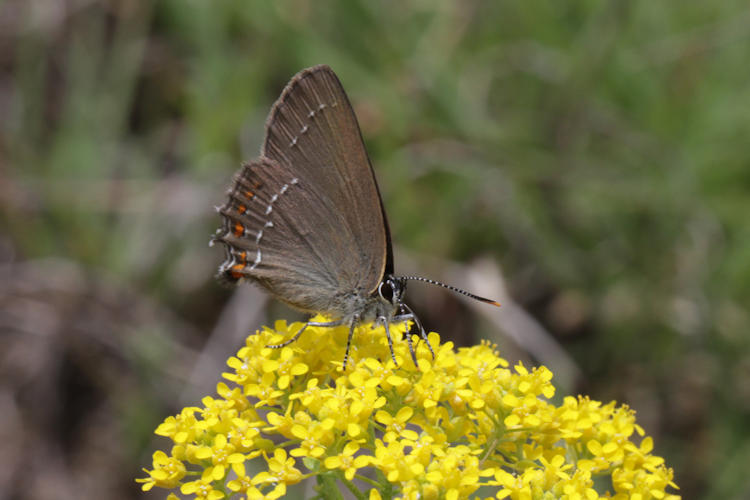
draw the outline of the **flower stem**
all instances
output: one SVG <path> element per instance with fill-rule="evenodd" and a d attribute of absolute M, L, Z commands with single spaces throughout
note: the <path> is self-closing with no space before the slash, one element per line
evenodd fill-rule
<path fill-rule="evenodd" d="M 343 496 L 337 487 L 336 480 L 336 476 L 331 474 L 319 474 L 317 478 L 318 487 L 316 488 L 321 498 L 328 500 L 343 500 Z"/>
<path fill-rule="evenodd" d="M 364 493 L 363 493 L 350 481 L 345 478 L 342 473 L 339 478 L 358 500 L 366 500 L 367 498 Z"/>

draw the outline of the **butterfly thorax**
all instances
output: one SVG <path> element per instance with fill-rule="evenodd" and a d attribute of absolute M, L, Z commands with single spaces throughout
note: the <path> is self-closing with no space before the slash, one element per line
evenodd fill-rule
<path fill-rule="evenodd" d="M 406 286 L 404 281 L 392 276 L 388 276 L 382 281 L 374 292 L 366 293 L 360 290 L 341 291 L 331 302 L 332 307 L 325 311 L 319 311 L 333 318 L 342 320 L 343 323 L 348 323 L 353 320 L 357 322 L 367 322 L 381 319 L 389 322 L 398 314 L 401 307 Z"/>

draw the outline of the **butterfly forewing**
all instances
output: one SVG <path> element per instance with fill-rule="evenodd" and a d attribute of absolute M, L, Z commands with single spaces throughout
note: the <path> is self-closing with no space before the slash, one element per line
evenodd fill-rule
<path fill-rule="evenodd" d="M 272 109 L 267 122 L 266 136 L 261 157 L 246 165 L 235 177 L 227 203 L 219 210 L 224 217 L 223 227 L 216 239 L 226 244 L 228 256 L 219 273 L 230 281 L 246 278 L 259 283 L 281 300 L 301 309 L 336 314 L 341 295 L 368 295 L 374 292 L 390 264 L 391 257 L 389 233 L 377 186 L 352 108 L 335 74 L 326 66 L 318 66 L 301 72 L 292 79 Z"/>
<path fill-rule="evenodd" d="M 316 213 L 316 219 L 337 220 L 336 224 L 324 224 L 320 227 L 307 225 L 314 234 L 304 235 L 301 243 L 318 251 L 325 247 L 326 269 L 331 269 L 331 278 L 340 289 L 361 287 L 371 294 L 381 281 L 391 258 L 391 252 L 387 224 L 374 175 L 361 136 L 355 115 L 341 84 L 335 74 L 329 67 L 323 65 L 304 70 L 296 75 L 287 86 L 269 115 L 262 154 L 293 172 L 311 200 L 309 205 Z M 295 210 L 294 214 L 302 214 L 301 210 Z"/>

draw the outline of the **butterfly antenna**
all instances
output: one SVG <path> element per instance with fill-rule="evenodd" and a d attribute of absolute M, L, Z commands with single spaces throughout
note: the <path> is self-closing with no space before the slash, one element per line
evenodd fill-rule
<path fill-rule="evenodd" d="M 404 276 L 400 279 L 420 281 L 435 285 L 437 285 L 455 292 L 485 303 L 497 306 L 501 306 L 499 302 L 476 295 L 462 289 L 449 285 L 443 283 L 438 281 L 427 278 L 415 276 Z"/>

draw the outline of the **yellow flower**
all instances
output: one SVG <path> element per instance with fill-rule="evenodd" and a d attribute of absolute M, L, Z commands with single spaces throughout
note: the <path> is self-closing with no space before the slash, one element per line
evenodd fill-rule
<path fill-rule="evenodd" d="M 335 436 L 333 429 L 334 423 L 333 419 L 327 419 L 322 422 L 311 422 L 307 425 L 295 424 L 291 429 L 292 434 L 301 441 L 298 447 L 292 450 L 290 454 L 296 457 L 304 457 L 321 458 L 325 453 L 327 448 L 333 443 Z"/>
<path fill-rule="evenodd" d="M 633 410 L 613 402 L 605 404 L 582 397 L 566 396 L 560 405 L 553 404 L 552 373 L 545 367 L 510 366 L 489 342 L 455 351 L 451 342 L 442 343 L 436 332 L 428 335 L 436 356 L 434 361 L 424 341 L 417 344 L 417 364 L 412 363 L 406 341 L 399 341 L 404 325 L 391 327 L 398 364 L 393 363 L 382 326 L 360 325 L 356 330 L 348 369 L 340 370 L 349 328 L 310 327 L 295 343 L 278 350 L 265 347 L 293 336 L 303 326 L 279 321 L 273 330 L 265 329 L 248 337 L 243 347 L 227 362 L 229 370 L 217 387 L 217 396 L 203 398 L 200 406 L 184 408 L 178 415 L 165 419 L 155 432 L 172 441 L 171 452 L 157 451 L 145 477 L 137 480 L 145 491 L 155 488 L 175 489 L 192 498 L 218 499 L 228 495 L 251 499 L 278 498 L 286 494 L 288 486 L 316 475 L 321 499 L 337 497 L 334 487 L 356 488 L 359 483 L 369 486 L 356 497 L 459 500 L 478 493 L 516 500 L 550 498 L 594 500 L 599 497 L 675 500 L 673 473 L 653 451 L 654 443 L 636 423 Z"/>
<path fill-rule="evenodd" d="M 379 410 L 375 416 L 375 420 L 385 425 L 383 441 L 390 442 L 400 438 L 404 438 L 415 442 L 419 436 L 415 431 L 406 428 L 406 424 L 414 413 L 413 409 L 409 407 L 401 407 L 395 417 L 393 417 L 385 411 Z"/>
<path fill-rule="evenodd" d="M 288 457 L 286 453 L 282 448 L 275 449 L 271 458 L 265 457 L 268 463 L 269 471 L 260 473 L 254 478 L 253 482 L 257 484 L 267 482 L 282 482 L 288 484 L 294 484 L 298 482 L 302 479 L 302 473 L 295 467 L 296 463 L 294 458 Z"/>
<path fill-rule="evenodd" d="M 142 489 L 147 492 L 155 486 L 170 489 L 178 486 L 180 481 L 185 475 L 186 469 L 184 464 L 179 460 L 159 450 L 153 454 L 153 464 L 154 468 L 152 471 L 144 470 L 150 477 L 143 479 L 137 479 L 137 481 L 143 483 Z"/>
<path fill-rule="evenodd" d="M 389 443 L 385 443 L 380 440 L 376 440 L 375 445 L 375 456 L 372 461 L 386 476 L 389 482 L 394 483 L 409 481 L 424 473 L 425 468 L 423 463 L 413 456 L 408 453 L 411 444 L 408 440 L 394 441 Z"/>
<path fill-rule="evenodd" d="M 258 490 L 253 483 L 251 478 L 246 474 L 246 469 L 244 463 L 238 463 L 233 468 L 236 477 L 228 482 L 227 487 L 234 492 L 247 494 L 249 497 L 252 491 L 254 492 Z"/>
<path fill-rule="evenodd" d="M 161 424 L 156 428 L 155 434 L 171 438 L 174 442 L 180 444 L 193 441 L 198 431 L 198 420 L 194 415 L 202 409 L 195 407 L 187 407 L 182 410 L 180 414 L 174 417 L 169 417 Z"/>
<path fill-rule="evenodd" d="M 214 480 L 220 480 L 225 477 L 227 467 L 236 464 L 242 464 L 245 460 L 245 456 L 240 453 L 234 453 L 234 448 L 228 441 L 224 434 L 217 434 L 214 438 L 213 446 L 202 446 L 197 448 L 194 455 L 198 459 L 211 461 L 211 467 L 206 469 L 211 471 L 210 474 Z"/>
<path fill-rule="evenodd" d="M 368 466 L 371 461 L 371 457 L 365 455 L 353 456 L 359 450 L 359 446 L 353 442 L 348 442 L 345 446 L 342 452 L 338 455 L 330 456 L 326 458 L 324 463 L 326 468 L 331 469 L 340 469 L 344 471 L 346 479 L 351 481 L 357 472 L 357 470 Z"/>
<path fill-rule="evenodd" d="M 436 460 L 430 461 L 424 478 L 431 483 L 435 490 L 445 492 L 446 498 L 466 498 L 480 487 L 482 482 L 481 477 L 493 476 L 494 470 L 490 468 L 481 468 L 478 456 L 481 450 L 473 450 L 467 446 L 456 446 L 449 449 L 447 454 Z"/>
<path fill-rule="evenodd" d="M 532 482 L 538 479 L 535 469 L 529 468 L 519 475 L 514 474 L 503 470 L 497 470 L 495 474 L 495 480 L 501 487 L 495 497 L 499 499 L 508 498 L 515 500 L 532 500 Z"/>
<path fill-rule="evenodd" d="M 188 495 L 193 495 L 195 499 L 215 500 L 223 498 L 225 496 L 223 492 L 214 488 L 213 483 L 215 479 L 212 474 L 212 469 L 208 468 L 203 473 L 200 479 L 185 483 L 180 488 L 181 493 Z"/>
<path fill-rule="evenodd" d="M 285 347 L 281 351 L 280 355 L 278 359 L 266 359 L 262 364 L 262 369 L 264 373 L 272 373 L 276 379 L 276 385 L 283 391 L 289 388 L 289 385 L 293 378 L 308 372 L 308 366 L 302 362 L 298 362 L 295 356 L 293 349 L 289 347 Z"/>
<path fill-rule="evenodd" d="M 294 459 L 290 457 L 288 458 L 286 452 L 282 449 L 277 448 L 273 453 L 272 457 L 265 457 L 269 470 L 261 472 L 254 476 L 250 481 L 251 486 L 247 487 L 247 480 L 245 476 L 239 484 L 241 492 L 242 487 L 249 498 L 256 498 L 275 499 L 285 495 L 287 485 L 299 482 L 303 477 L 300 471 L 295 467 L 296 463 Z M 264 493 L 260 491 L 268 486 L 272 486 L 272 489 Z"/>

